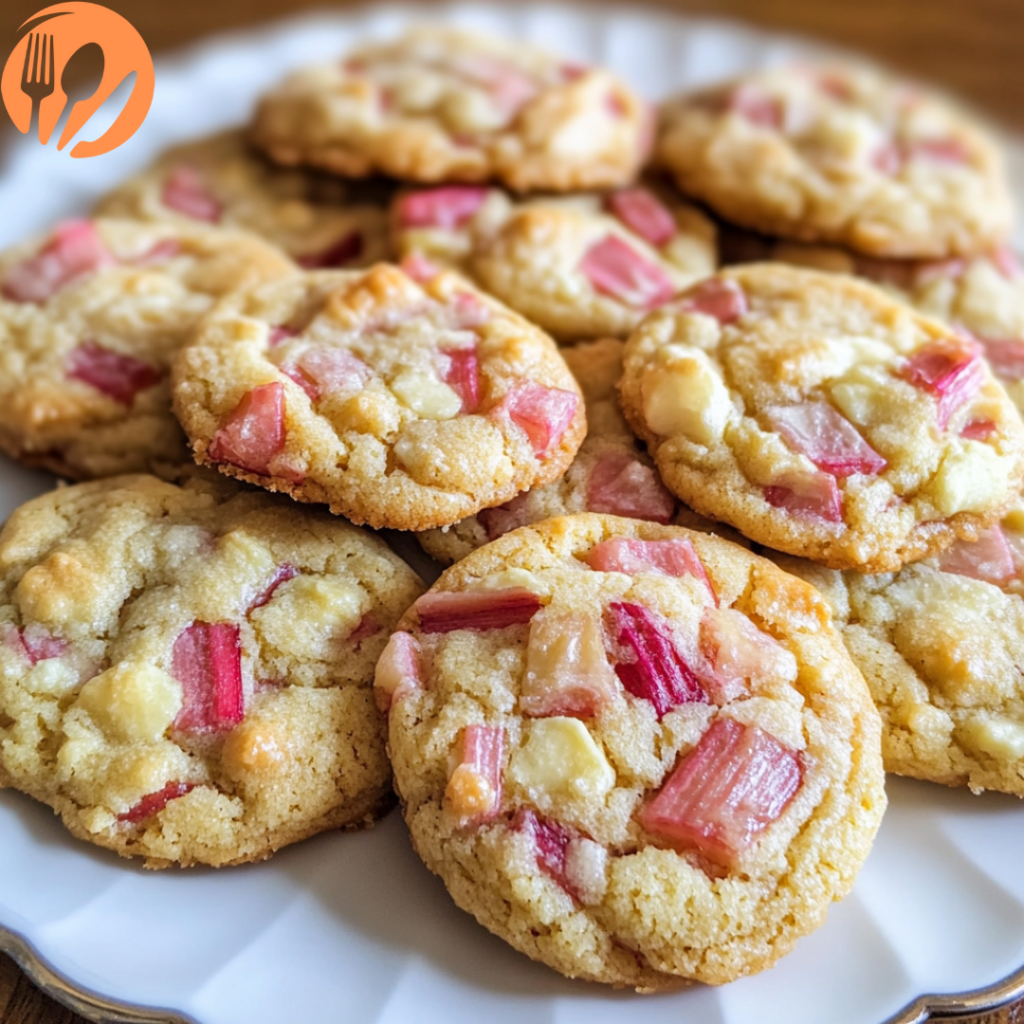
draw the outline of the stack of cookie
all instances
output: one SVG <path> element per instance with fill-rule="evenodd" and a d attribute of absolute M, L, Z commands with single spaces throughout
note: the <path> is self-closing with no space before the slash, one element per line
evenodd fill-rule
<path fill-rule="evenodd" d="M 363 824 L 388 808 L 392 777 L 417 851 L 465 909 L 515 947 L 568 975 L 651 991 L 694 980 L 721 983 L 772 965 L 851 888 L 884 812 L 882 753 L 892 771 L 1020 793 L 1024 739 L 1014 667 L 1021 634 L 1018 549 L 1024 559 L 1024 424 L 984 357 L 1005 377 L 1024 359 L 1024 288 L 1002 241 L 1010 218 L 997 158 L 983 135 L 934 100 L 861 70 L 777 72 L 665 104 L 657 132 L 652 108 L 614 75 L 521 44 L 424 28 L 292 75 L 260 101 L 252 127 L 174 149 L 79 220 L 0 256 L 0 444 L 12 457 L 85 482 L 29 502 L 0 533 L 0 780 L 52 805 L 76 835 L 158 865 L 251 861 L 324 828 Z M 407 566 L 362 526 L 410 531 L 447 570 L 427 593 Z M 765 262 L 719 271 L 716 221 L 731 238 L 740 227 Z M 985 643 L 951 607 L 977 600 L 1001 626 Z M 886 280 L 899 297 L 853 279 L 851 271 Z M 992 684 L 985 665 L 998 656 L 1006 671 Z M 845 275 L 792 266 L 813 261 Z"/>

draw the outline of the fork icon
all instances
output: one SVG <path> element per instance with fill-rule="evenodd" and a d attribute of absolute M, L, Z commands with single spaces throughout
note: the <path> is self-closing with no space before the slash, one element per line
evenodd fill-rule
<path fill-rule="evenodd" d="M 32 118 L 39 124 L 38 112 L 42 101 L 53 93 L 55 86 L 53 36 L 40 33 L 29 34 L 21 85 L 21 90 L 33 100 Z M 49 67 L 48 78 L 46 71 L 47 53 L 49 57 Z M 31 134 L 31 121 L 28 132 Z M 42 141 L 40 128 L 40 141 Z"/>

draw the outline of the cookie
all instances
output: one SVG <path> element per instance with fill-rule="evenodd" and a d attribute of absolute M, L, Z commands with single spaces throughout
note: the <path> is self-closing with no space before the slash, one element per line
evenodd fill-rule
<path fill-rule="evenodd" d="M 1002 242 L 1011 230 L 1013 211 L 1001 156 L 994 140 L 965 114 L 938 97 L 862 66 L 820 67 L 801 66 L 761 70 L 715 88 L 677 98 L 663 106 L 656 157 L 686 193 L 707 203 L 725 219 L 761 232 L 795 240 L 838 243 L 865 254 L 882 257 L 938 258 L 975 253 Z"/>
<path fill-rule="evenodd" d="M 1019 666 L 1024 663 L 1024 504 L 1018 503 L 1001 523 L 982 532 L 977 543 L 958 542 L 940 555 L 906 567 L 898 573 L 876 576 L 829 570 L 800 559 L 777 556 L 778 564 L 815 585 L 829 602 L 849 652 L 863 673 L 883 721 L 882 748 L 887 771 L 950 786 L 968 786 L 975 792 L 990 789 L 1024 797 L 1024 693 Z"/>
<path fill-rule="evenodd" d="M 833 247 L 778 243 L 772 248 L 772 258 L 797 265 L 856 275 L 867 279 L 926 314 L 942 320 L 969 334 L 979 341 L 991 369 L 1020 411 L 1024 412 L 1024 271 L 1012 250 L 1002 247 L 974 257 L 932 261 L 906 261 L 870 259 Z"/>
<path fill-rule="evenodd" d="M 885 573 L 948 546 L 955 538 L 971 539 L 1006 512 L 1024 483 L 1024 425 L 1004 390 L 992 377 L 975 342 L 893 300 L 878 289 L 854 279 L 774 264 L 755 264 L 721 272 L 645 320 L 627 342 L 621 397 L 630 424 L 645 439 L 666 486 L 698 512 L 729 524 L 759 544 L 838 568 Z"/>
<path fill-rule="evenodd" d="M 392 212 L 396 248 L 401 256 L 417 253 L 438 264 L 459 266 L 486 290 L 563 342 L 605 336 L 626 337 L 649 310 L 716 269 L 715 227 L 710 220 L 692 206 L 645 186 L 634 186 L 603 195 L 513 200 L 503 191 L 480 186 L 447 186 L 403 194 L 396 199 Z"/>
<path fill-rule="evenodd" d="M 352 178 L 379 172 L 413 183 L 497 181 L 513 189 L 562 191 L 623 186 L 632 180 L 650 149 L 653 117 L 645 102 L 615 76 L 603 69 L 570 63 L 522 41 L 501 40 L 451 28 L 421 26 L 390 42 L 364 45 L 341 60 L 298 70 L 261 99 L 251 131 L 254 142 L 276 162 L 287 165 L 307 164 Z"/>
<path fill-rule="evenodd" d="M 669 975 L 717 985 L 768 967 L 823 921 L 830 903 L 846 894 L 871 844 L 885 805 L 878 715 L 817 591 L 768 562 L 721 539 L 677 528 L 586 514 L 524 527 L 479 550 L 452 568 L 405 614 L 376 668 L 377 700 L 389 713 L 389 751 L 413 846 L 462 908 L 517 949 L 569 976 L 644 989 L 663 988 Z"/>
<path fill-rule="evenodd" d="M 390 257 L 385 204 L 366 201 L 340 180 L 274 166 L 249 146 L 244 130 L 234 129 L 171 148 L 159 156 L 149 167 L 120 185 L 97 204 L 96 215 L 134 218 L 192 226 L 198 222 L 248 230 L 270 241 L 307 269 L 364 267 Z"/>
<path fill-rule="evenodd" d="M 615 387 L 621 375 L 623 343 L 614 339 L 604 339 L 564 349 L 562 355 L 580 386 L 585 401 L 588 432 L 573 463 L 561 478 L 547 485 L 520 494 L 503 505 L 483 510 L 445 529 L 436 529 L 416 535 L 426 552 L 443 564 L 452 564 L 484 544 L 516 528 L 549 518 L 585 511 L 605 513 L 666 524 L 672 521 L 678 507 L 675 499 L 662 484 L 648 457 L 637 450 L 637 441 L 619 411 Z"/>
<path fill-rule="evenodd" d="M 15 512 L 0 533 L 0 782 L 51 806 L 75 836 L 126 856 L 143 856 L 147 867 L 232 864 L 264 859 L 281 847 L 328 829 L 363 826 L 389 806 L 391 787 L 381 719 L 372 694 L 373 669 L 392 628 L 423 587 L 413 572 L 378 539 L 332 516 L 223 481 L 177 487 L 140 474 L 75 485 L 35 498 Z"/>
<path fill-rule="evenodd" d="M 305 501 L 326 503 L 355 522 L 406 530 L 422 530 L 446 525 L 559 477 L 572 461 L 587 428 L 577 385 L 550 338 L 451 271 L 418 282 L 396 266 L 382 264 L 366 272 L 314 271 L 235 292 L 208 315 L 174 366 L 174 409 L 191 441 L 196 462 Z"/>
<path fill-rule="evenodd" d="M 143 470 L 165 472 L 189 460 L 185 439 L 171 413 L 168 374 L 171 357 L 218 298 L 237 287 L 294 272 L 294 265 L 279 251 L 252 235 L 205 226 L 181 226 L 114 219 L 62 221 L 47 235 L 0 253 L 0 448 L 19 461 L 81 480 Z"/>

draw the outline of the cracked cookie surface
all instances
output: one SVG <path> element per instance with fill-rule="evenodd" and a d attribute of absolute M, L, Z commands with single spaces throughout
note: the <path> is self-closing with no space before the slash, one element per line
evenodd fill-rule
<path fill-rule="evenodd" d="M 698 512 L 731 525 L 755 542 L 831 566 L 871 572 L 891 571 L 991 525 L 1012 505 L 1024 480 L 1024 428 L 1014 406 L 983 361 L 979 344 L 921 315 L 864 282 L 775 264 L 755 264 L 719 273 L 646 319 L 628 341 L 620 393 L 628 420 L 648 444 L 666 486 Z"/>
<path fill-rule="evenodd" d="M 368 823 L 389 805 L 390 775 L 380 717 L 371 690 L 374 666 L 397 619 L 423 589 L 418 578 L 382 541 L 332 516 L 223 481 L 194 480 L 182 489 L 148 476 L 125 476 L 64 488 L 35 499 L 16 511 L 0 533 L 0 785 L 15 787 L 54 808 L 74 835 L 127 856 L 142 856 L 149 866 L 236 863 L 264 859 L 280 847 L 325 830 Z"/>
<path fill-rule="evenodd" d="M 846 894 L 870 846 L 885 805 L 877 713 L 817 591 L 734 544 L 683 529 L 589 514 L 555 519 L 510 533 L 452 566 L 404 616 L 376 668 L 375 690 L 389 717 L 389 751 L 414 846 L 429 868 L 441 876 L 457 904 L 518 950 L 572 976 L 654 991 L 685 979 L 718 984 L 768 967 L 822 921 L 830 903 Z"/>

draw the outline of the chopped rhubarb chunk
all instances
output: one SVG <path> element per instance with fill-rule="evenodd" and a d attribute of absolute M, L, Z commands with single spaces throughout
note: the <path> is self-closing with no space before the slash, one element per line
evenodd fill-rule
<path fill-rule="evenodd" d="M 625 688 L 635 697 L 649 701 L 654 707 L 659 720 L 673 708 L 684 703 L 707 703 L 708 699 L 696 676 L 674 642 L 669 624 L 660 616 L 643 606 L 626 602 L 616 602 L 609 605 L 610 634 L 613 641 L 613 656 L 615 671 Z"/>
<path fill-rule="evenodd" d="M 717 598 L 704 566 L 689 538 L 674 538 L 665 540 L 647 541 L 618 537 L 597 543 L 588 553 L 585 560 L 590 567 L 598 571 L 623 573 L 630 576 L 646 573 L 652 573 L 673 577 L 694 576 L 703 584 L 711 598 L 717 603 Z"/>
<path fill-rule="evenodd" d="M 973 398 L 983 385 L 985 374 L 979 346 L 973 339 L 960 337 L 947 339 L 929 344 L 915 353 L 903 368 L 903 375 L 910 383 L 935 395 L 937 399 L 937 421 L 940 429 L 945 429 L 953 413 Z"/>
<path fill-rule="evenodd" d="M 286 563 L 277 567 L 273 576 L 266 587 L 261 591 L 250 605 L 248 610 L 251 611 L 266 605 L 271 599 L 279 586 L 298 575 L 298 569 L 290 564 Z"/>
<path fill-rule="evenodd" d="M 998 525 L 980 531 L 976 543 L 959 540 L 941 554 L 939 564 L 941 571 L 981 580 L 1001 587 L 1017 576 L 1012 552 L 1002 529 Z"/>
<path fill-rule="evenodd" d="M 668 243 L 676 233 L 676 222 L 671 212 L 650 190 L 640 187 L 633 187 L 620 190 L 609 195 L 606 200 L 606 206 L 623 224 L 653 246 L 660 247 Z"/>
<path fill-rule="evenodd" d="M 768 504 L 794 514 L 811 516 L 833 523 L 842 523 L 842 499 L 834 476 L 828 473 L 807 473 L 790 471 L 783 474 L 775 484 L 764 488 L 764 496 Z"/>
<path fill-rule="evenodd" d="M 455 814 L 466 823 L 481 824 L 495 818 L 500 811 L 502 798 L 502 766 L 505 738 L 503 728 L 495 726 L 471 725 L 463 730 L 461 758 L 448 780 L 445 796 L 446 801 Z"/>
<path fill-rule="evenodd" d="M 386 714 L 397 700 L 412 692 L 423 688 L 420 666 L 420 656 L 421 648 L 419 642 L 407 632 L 397 631 L 391 635 L 377 663 L 374 681 L 374 693 L 378 708 Z"/>
<path fill-rule="evenodd" d="M 494 540 L 512 530 L 528 524 L 532 521 L 529 512 L 528 493 L 523 492 L 504 504 L 493 508 L 481 510 L 477 515 L 478 520 L 486 532 L 489 540 Z"/>
<path fill-rule="evenodd" d="M 441 268 L 419 253 L 413 253 L 401 259 L 400 266 L 404 273 L 413 280 L 421 284 L 426 283 L 441 273 Z"/>
<path fill-rule="evenodd" d="M 985 356 L 997 376 L 1004 380 L 1015 381 L 1024 380 L 1024 340 L 1000 340 L 980 339 L 984 349 Z"/>
<path fill-rule="evenodd" d="M 906 155 L 908 159 L 921 158 L 935 162 L 953 164 L 967 164 L 970 159 L 970 154 L 961 140 L 951 137 L 919 140 L 909 144 L 906 148 Z"/>
<path fill-rule="evenodd" d="M 78 345 L 68 356 L 66 371 L 68 378 L 78 380 L 89 385 L 119 403 L 127 406 L 131 405 L 138 393 L 154 386 L 162 379 L 162 374 L 156 367 L 139 359 L 106 349 L 91 340 Z"/>
<path fill-rule="evenodd" d="M 132 260 L 135 265 L 144 266 L 149 266 L 167 261 L 181 255 L 183 250 L 181 242 L 175 239 L 166 239 L 154 244 L 151 248 Z"/>
<path fill-rule="evenodd" d="M 193 167 L 183 164 L 176 167 L 167 177 L 162 192 L 162 201 L 164 205 L 187 217 L 197 220 L 213 223 L 219 222 L 222 214 L 222 206 L 212 195 L 203 180 L 202 175 Z"/>
<path fill-rule="evenodd" d="M 658 264 L 652 263 L 615 235 L 609 235 L 588 249 L 581 262 L 579 268 L 596 290 L 634 308 L 651 309 L 668 301 L 676 290 L 670 277 Z"/>
<path fill-rule="evenodd" d="M 783 676 L 790 680 L 796 676 L 796 661 L 792 654 L 773 638 L 759 629 L 748 617 L 738 610 L 709 608 L 703 613 L 699 634 L 700 651 L 706 662 L 700 678 L 715 704 L 721 705 L 750 693 L 751 687 L 774 676 Z"/>
<path fill-rule="evenodd" d="M 997 430 L 997 426 L 994 421 L 987 419 L 978 419 L 969 421 L 960 432 L 961 437 L 968 440 L 985 441 L 989 439 Z"/>
<path fill-rule="evenodd" d="M 136 825 L 152 817 L 164 809 L 169 802 L 184 796 L 195 788 L 195 784 L 176 781 L 167 784 L 162 790 L 146 795 L 127 811 L 118 816 L 118 821 Z"/>
<path fill-rule="evenodd" d="M 773 129 L 781 129 L 784 119 L 784 110 L 781 100 L 765 93 L 755 86 L 744 84 L 733 89 L 728 100 L 728 110 L 739 115 L 755 126 Z"/>
<path fill-rule="evenodd" d="M 886 468 L 888 462 L 872 448 L 845 417 L 825 401 L 809 401 L 798 405 L 767 408 L 766 415 L 774 430 L 778 432 L 793 450 L 808 457 L 818 468 L 839 478 L 857 474 L 878 474 Z"/>
<path fill-rule="evenodd" d="M 260 475 L 278 475 L 294 481 L 300 480 L 303 476 L 281 458 L 286 439 L 284 419 L 284 387 L 279 381 L 253 388 L 245 395 L 214 436 L 209 448 L 210 458 L 216 462 L 223 462 Z"/>
<path fill-rule="evenodd" d="M 530 839 L 538 866 L 564 889 L 571 891 L 566 874 L 567 849 L 575 835 L 562 824 L 539 816 L 532 809 L 519 809 L 512 822 L 512 829 L 525 835 Z"/>
<path fill-rule="evenodd" d="M 11 269 L 1 283 L 3 296 L 18 302 L 42 303 L 72 282 L 95 272 L 116 262 L 100 238 L 92 221 L 87 219 L 65 221 L 58 225 L 49 241 L 38 254 L 25 260 Z"/>
<path fill-rule="evenodd" d="M 20 629 L 11 624 L 5 624 L 2 628 L 2 641 L 4 645 L 27 660 L 34 667 L 38 662 L 63 656 L 69 648 L 68 642 L 60 638 L 52 636 L 45 628 L 39 625 L 29 625 Z"/>
<path fill-rule="evenodd" d="M 174 642 L 172 654 L 172 674 L 182 685 L 182 707 L 175 720 L 175 728 L 185 732 L 227 731 L 239 723 L 244 715 L 244 698 L 241 667 L 240 629 L 235 623 L 210 623 L 195 621 Z"/>
<path fill-rule="evenodd" d="M 746 296 L 739 284 L 731 279 L 710 278 L 689 289 L 681 298 L 680 311 L 701 313 L 715 318 L 724 326 L 733 322 L 745 314 L 748 309 Z"/>
<path fill-rule="evenodd" d="M 799 757 L 762 729 L 721 717 L 715 721 L 640 814 L 640 824 L 650 834 L 682 849 L 694 849 L 709 860 L 729 870 L 765 829 L 780 818 L 802 784 L 803 770 Z"/>
<path fill-rule="evenodd" d="M 482 631 L 498 629 L 529 622 L 541 607 L 541 601 L 535 593 L 522 587 L 471 590 L 460 592 L 429 592 L 418 599 L 415 606 L 423 633 L 443 633 L 463 629 Z"/>
<path fill-rule="evenodd" d="M 951 258 L 939 260 L 923 261 L 917 264 L 915 270 L 916 281 L 920 286 L 939 280 L 956 279 L 963 275 L 969 265 L 965 258 Z"/>
<path fill-rule="evenodd" d="M 312 348 L 305 351 L 294 366 L 282 366 L 281 370 L 301 387 L 314 403 L 337 391 L 361 387 L 373 373 L 367 364 L 347 350 L 338 348 Z"/>
<path fill-rule="evenodd" d="M 662 523 L 670 522 L 676 507 L 675 499 L 665 488 L 653 467 L 646 465 L 632 452 L 615 450 L 600 453 L 587 481 L 586 506 L 589 511 Z"/>
<path fill-rule="evenodd" d="M 461 412 L 466 415 L 477 411 L 480 399 L 480 386 L 479 363 L 476 347 L 470 348 L 444 349 L 441 353 L 448 361 L 443 380 L 458 394 L 462 401 Z"/>
<path fill-rule="evenodd" d="M 992 262 L 1003 276 L 1008 280 L 1013 280 L 1022 274 L 1022 267 L 1019 259 L 1013 250 L 1004 246 L 995 249 L 991 255 Z"/>
<path fill-rule="evenodd" d="M 532 620 L 527 651 L 527 668 L 521 689 L 520 704 L 525 714 L 536 717 L 563 716 L 582 718 L 594 717 L 612 700 L 618 689 L 615 675 L 608 661 L 603 642 L 601 624 L 596 616 L 582 612 L 557 614 L 543 608 Z"/>
<path fill-rule="evenodd" d="M 401 197 L 397 204 L 397 217 L 400 226 L 406 228 L 438 228 L 446 230 L 456 229 L 475 215 L 487 198 L 488 190 L 485 186 L 447 186 L 408 193 Z"/>
<path fill-rule="evenodd" d="M 275 326 L 270 329 L 268 337 L 268 348 L 275 348 L 290 339 L 297 336 L 298 332 L 290 327 L 284 326 Z"/>
<path fill-rule="evenodd" d="M 575 416 L 579 401 L 579 395 L 566 390 L 528 383 L 518 383 L 509 390 L 492 414 L 505 414 L 526 433 L 536 456 L 540 459 L 544 458 L 558 445 Z"/>
<path fill-rule="evenodd" d="M 479 297 L 469 292 L 460 292 L 455 295 L 451 309 L 453 326 L 457 329 L 464 330 L 472 330 L 481 326 L 491 319 L 492 311 Z"/>
<path fill-rule="evenodd" d="M 299 256 L 295 260 L 304 269 L 317 269 L 342 267 L 359 258 L 364 250 L 364 241 L 362 233 L 357 230 L 348 233 L 319 253 L 312 253 Z"/>

